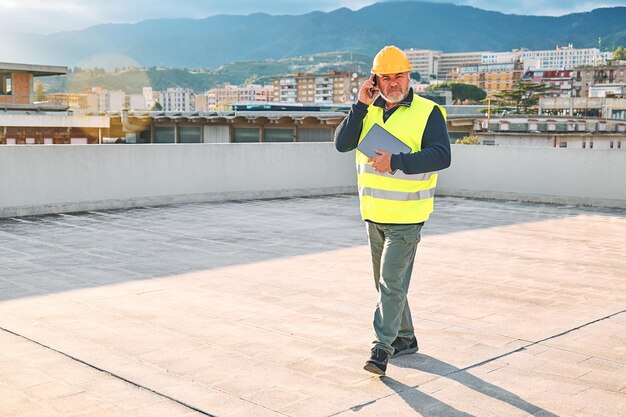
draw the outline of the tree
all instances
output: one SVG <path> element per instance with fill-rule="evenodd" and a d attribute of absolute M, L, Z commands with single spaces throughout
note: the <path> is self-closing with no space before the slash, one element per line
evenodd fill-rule
<path fill-rule="evenodd" d="M 152 111 L 162 111 L 163 109 L 162 105 L 158 102 L 155 102 L 150 109 Z"/>
<path fill-rule="evenodd" d="M 444 82 L 444 83 L 433 85 L 426 88 L 429 90 L 436 90 L 443 89 L 452 91 L 452 98 L 455 103 L 474 103 L 479 102 L 486 98 L 486 92 L 482 89 L 474 85 L 454 82 Z"/>
<path fill-rule="evenodd" d="M 412 71 L 410 74 L 410 78 L 417 82 L 419 82 L 421 80 L 421 76 L 419 72 L 417 71 Z"/>
<path fill-rule="evenodd" d="M 469 136 L 465 136 L 461 139 L 456 139 L 455 144 L 476 145 L 480 145 L 481 143 L 480 139 L 478 137 L 471 135 L 467 135 Z"/>
<path fill-rule="evenodd" d="M 614 50 L 612 54 L 612 58 L 615 60 L 626 60 L 626 48 L 622 46 L 620 46 Z"/>
<path fill-rule="evenodd" d="M 517 114 L 535 114 L 537 111 L 536 107 L 540 99 L 545 93 L 548 88 L 546 84 L 518 81 L 514 85 L 512 89 L 500 91 L 494 94 L 493 105 L 497 112 L 501 109 L 506 109 L 512 106 L 511 112 Z"/>
<path fill-rule="evenodd" d="M 45 90 L 43 84 L 40 82 L 36 82 L 34 88 L 35 92 L 35 96 L 34 101 L 37 102 L 42 102 L 46 100 Z"/>

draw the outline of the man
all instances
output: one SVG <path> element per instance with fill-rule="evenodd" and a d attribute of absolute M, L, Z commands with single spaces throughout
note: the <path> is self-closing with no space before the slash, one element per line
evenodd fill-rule
<path fill-rule="evenodd" d="M 392 154 L 382 149 L 376 149 L 377 156 L 370 158 L 357 150 L 356 157 L 361 213 L 366 225 L 372 260 L 375 285 L 379 295 L 373 322 L 376 339 L 371 350 L 371 356 L 364 366 L 364 370 L 384 376 L 389 358 L 416 352 L 418 348 L 407 298 L 417 244 L 420 240 L 421 228 L 433 210 L 434 192 L 437 180 L 436 172 L 450 166 L 450 147 L 443 108 L 431 101 L 416 95 L 410 87 L 410 63 L 404 52 L 394 46 L 386 46 L 374 58 L 371 78 L 364 82 L 359 92 L 358 99 L 335 133 L 335 145 L 338 151 L 345 152 L 355 149 L 374 124 L 378 124 L 410 147 L 412 152 L 405 154 Z"/>

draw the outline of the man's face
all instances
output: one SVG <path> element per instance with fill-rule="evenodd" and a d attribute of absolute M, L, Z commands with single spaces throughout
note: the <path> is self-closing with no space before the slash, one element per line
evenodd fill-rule
<path fill-rule="evenodd" d="M 409 79 L 409 72 L 402 72 L 402 73 L 378 75 L 378 87 L 382 96 L 387 102 L 394 103 L 399 103 L 407 96 L 410 84 Z"/>

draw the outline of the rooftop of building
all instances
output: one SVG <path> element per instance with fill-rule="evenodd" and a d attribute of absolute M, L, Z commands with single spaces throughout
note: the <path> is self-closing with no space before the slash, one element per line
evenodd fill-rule
<path fill-rule="evenodd" d="M 372 339 L 371 317 L 376 299 L 364 226 L 358 215 L 358 198 L 354 195 L 218 202 L 0 219 L 0 416 L 31 416 L 240 416 L 573 416 L 591 417 L 623 415 L 626 391 L 626 261 L 623 255 L 626 215 L 620 210 L 444 197 L 437 200 L 436 211 L 424 228 L 409 296 L 421 352 L 392 360 L 385 378 L 374 377 L 361 369 Z"/>
<path fill-rule="evenodd" d="M 10 63 L 0 62 L 0 71 L 14 71 L 27 72 L 31 73 L 35 76 L 44 76 L 59 75 L 63 75 L 67 74 L 67 67 L 63 66 L 40 65 L 34 64 Z"/>

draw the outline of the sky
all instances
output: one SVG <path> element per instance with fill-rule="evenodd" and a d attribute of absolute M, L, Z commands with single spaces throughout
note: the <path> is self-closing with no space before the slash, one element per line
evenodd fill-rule
<path fill-rule="evenodd" d="M 257 12 L 263 12 L 271 14 L 302 14 L 314 11 L 331 11 L 341 7 L 356 10 L 381 0 L 194 0 L 24 0 L 0 0 L 0 32 L 24 32 L 46 34 L 63 31 L 81 29 L 101 23 L 135 23 L 143 20 L 157 18 L 190 18 L 199 19 L 218 14 L 232 14 L 245 15 Z M 544 15 L 557 16 L 570 13 L 587 11 L 600 7 L 626 6 L 626 0 L 429 0 L 433 2 L 441 2 L 459 4 L 510 14 Z"/>

